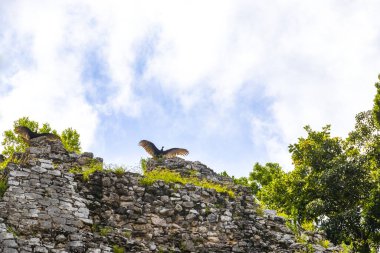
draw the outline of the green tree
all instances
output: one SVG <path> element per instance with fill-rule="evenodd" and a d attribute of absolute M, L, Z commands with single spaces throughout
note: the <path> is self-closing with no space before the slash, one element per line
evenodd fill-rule
<path fill-rule="evenodd" d="M 380 128 L 380 82 L 377 82 L 376 81 L 375 86 L 377 91 L 374 99 L 373 111 L 373 115 L 377 126 L 378 127 Z M 380 81 L 380 73 L 378 76 L 379 81 Z"/>
<path fill-rule="evenodd" d="M 23 141 L 21 137 L 16 134 L 13 130 L 6 130 L 3 134 L 4 138 L 1 144 L 2 144 L 3 148 L 2 154 L 8 157 L 9 157 L 15 152 L 24 152 L 27 146 L 27 144 Z M 22 117 L 14 122 L 14 128 L 18 126 L 25 126 L 35 132 L 38 130 L 38 123 L 34 121 L 30 121 L 28 117 Z"/>
<path fill-rule="evenodd" d="M 289 186 L 292 181 L 291 178 L 291 174 L 283 172 L 281 177 L 274 178 L 271 182 L 264 186 L 258 191 L 257 196 L 260 201 L 264 202 L 267 207 L 285 213 L 289 215 L 293 212 L 292 208 L 293 208 L 292 202 L 289 200 L 291 196 L 291 192 Z"/>
<path fill-rule="evenodd" d="M 220 175 L 232 178 L 235 184 L 238 184 L 244 186 L 251 187 L 253 194 L 258 195 L 261 189 L 266 186 L 270 184 L 273 180 L 282 178 L 281 177 L 285 174 L 278 163 L 266 163 L 265 165 L 261 165 L 257 163 L 253 166 L 253 170 L 250 172 L 249 177 L 240 177 L 238 178 L 233 176 L 229 176 L 226 171 L 221 172 Z"/>
<path fill-rule="evenodd" d="M 372 118 L 372 111 L 357 114 L 355 130 L 350 133 L 347 139 L 332 137 L 330 133 L 330 126 L 326 126 L 320 131 L 314 131 L 308 126 L 304 127 L 308 134 L 306 138 L 299 138 L 297 143 L 290 145 L 289 148 L 295 168 L 292 172 L 282 173 L 260 189 L 258 193 L 259 199 L 266 203 L 268 207 L 284 212 L 295 219 L 298 224 L 312 221 L 321 229 L 325 230 L 329 239 L 335 243 L 353 243 L 356 252 L 370 252 L 370 247 L 375 248 L 379 245 L 380 205 L 379 167 L 380 163 L 378 148 L 380 139 Z"/>
<path fill-rule="evenodd" d="M 295 218 L 299 224 L 308 221 L 314 221 L 320 229 L 325 230 L 329 239 L 336 243 L 344 242 L 353 245 L 355 252 L 369 253 L 378 251 L 380 243 L 380 81 L 375 84 L 377 91 L 374 101 L 373 110 L 357 114 L 355 128 L 346 139 L 331 137 L 329 124 L 320 131 L 314 131 L 308 126 L 304 127 L 308 134 L 306 138 L 299 138 L 298 142 L 289 146 L 294 166 L 294 170 L 274 179 L 268 184 L 260 189 L 259 198 L 272 208 L 282 211 Z"/>
<path fill-rule="evenodd" d="M 61 135 L 61 139 L 64 146 L 69 152 L 73 152 L 80 153 L 81 150 L 79 136 L 80 138 L 80 136 L 77 131 L 71 128 L 64 129 Z"/>
<path fill-rule="evenodd" d="M 250 172 L 249 177 L 250 185 L 255 195 L 256 194 L 260 191 L 259 190 L 268 185 L 274 180 L 280 178 L 285 174 L 278 163 L 267 163 L 263 166 L 258 163 L 256 163 L 253 168 L 252 172 Z"/>
<path fill-rule="evenodd" d="M 348 150 L 350 150 L 351 157 L 356 157 L 350 159 L 362 160 L 362 168 L 366 168 L 369 185 L 366 190 L 366 194 L 363 199 L 360 212 L 362 229 L 361 233 L 368 237 L 368 241 L 362 241 L 362 245 L 371 244 L 374 248 L 379 247 L 380 243 L 380 164 L 380 132 L 376 122 L 375 115 L 371 110 L 357 114 L 356 119 L 355 129 L 349 133 L 349 137 L 347 139 Z"/>
<path fill-rule="evenodd" d="M 300 223 L 312 220 L 327 233 L 329 239 L 336 243 L 343 241 L 352 242 L 357 252 L 369 252 L 371 244 L 375 243 L 372 237 L 371 231 L 375 231 L 366 220 L 365 206 L 368 206 L 368 210 L 373 209 L 368 198 L 374 186 L 374 181 L 371 176 L 372 172 L 370 165 L 372 164 L 371 159 L 363 150 L 374 150 L 368 147 L 374 138 L 369 136 L 367 130 L 372 128 L 364 124 L 372 121 L 359 114 L 356 130 L 350 133 L 350 137 L 345 140 L 330 135 L 330 126 L 326 126 L 320 131 L 314 131 L 309 127 L 304 127 L 308 133 L 307 138 L 299 138 L 298 143 L 289 146 L 295 168 L 290 174 L 292 177 L 288 192 L 288 196 L 291 203 L 287 203 L 287 211 L 296 210 L 297 219 Z"/>
<path fill-rule="evenodd" d="M 250 182 L 249 182 L 247 177 L 241 177 L 237 178 L 234 176 L 230 176 L 226 171 L 222 171 L 224 172 L 218 173 L 222 176 L 231 178 L 235 184 L 236 184 L 249 187 L 250 186 Z"/>
<path fill-rule="evenodd" d="M 13 122 L 14 128 L 18 126 L 25 126 L 31 129 L 32 131 L 42 133 L 53 133 L 61 137 L 62 142 L 64 146 L 67 150 L 71 152 L 75 152 L 79 153 L 81 149 L 80 144 L 79 137 L 80 137 L 76 130 L 69 128 L 64 130 L 60 136 L 57 131 L 52 129 L 48 123 L 44 123 L 40 128 L 38 122 L 29 119 L 29 117 L 23 117 Z M 27 144 L 23 141 L 21 137 L 16 134 L 13 129 L 11 130 L 6 130 L 3 134 L 4 138 L 1 143 L 3 147 L 2 154 L 10 158 L 14 152 L 24 152 L 27 146 Z"/>

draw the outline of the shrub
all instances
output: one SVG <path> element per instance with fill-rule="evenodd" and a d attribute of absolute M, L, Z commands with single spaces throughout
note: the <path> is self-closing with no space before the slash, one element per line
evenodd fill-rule
<path fill-rule="evenodd" d="M 2 198 L 8 187 L 7 180 L 7 178 L 5 177 L 3 178 L 1 178 L 0 181 L 0 198 Z"/>
<path fill-rule="evenodd" d="M 206 179 L 200 180 L 195 177 L 182 177 L 179 173 L 171 171 L 167 169 L 157 169 L 152 171 L 144 173 L 144 177 L 139 182 L 144 185 L 150 185 L 159 180 L 163 181 L 166 183 L 179 183 L 184 185 L 187 184 L 191 184 L 205 188 L 212 189 L 216 190 L 217 192 L 226 193 L 231 197 L 235 197 L 235 193 L 227 187 L 213 182 L 207 181 Z"/>
<path fill-rule="evenodd" d="M 124 174 L 125 173 L 125 169 L 122 167 L 117 167 L 113 169 L 113 171 L 116 175 L 120 176 Z"/>
<path fill-rule="evenodd" d="M 320 241 L 319 242 L 319 243 L 322 247 L 327 248 L 329 247 L 330 243 L 330 241 L 328 240 L 322 240 Z"/>
<path fill-rule="evenodd" d="M 262 205 L 258 205 L 260 206 L 257 206 L 256 210 L 256 214 L 261 217 L 264 217 L 264 209 Z"/>
<path fill-rule="evenodd" d="M 304 230 L 309 231 L 315 231 L 315 226 L 313 222 L 311 221 L 306 221 L 302 223 L 301 226 Z"/>
<path fill-rule="evenodd" d="M 104 227 L 99 230 L 99 234 L 102 236 L 106 236 L 110 233 L 112 232 L 112 228 L 110 227 Z"/>
<path fill-rule="evenodd" d="M 128 238 L 130 238 L 132 235 L 132 231 L 128 230 L 124 232 L 123 235 Z"/>
<path fill-rule="evenodd" d="M 113 248 L 113 252 L 116 253 L 124 253 L 125 251 L 123 247 L 116 245 L 114 245 Z"/>
<path fill-rule="evenodd" d="M 147 160 L 142 158 L 140 161 L 140 163 L 143 174 L 145 174 L 147 169 Z"/>
<path fill-rule="evenodd" d="M 343 242 L 341 245 L 342 249 L 343 250 L 339 253 L 349 253 L 353 252 L 353 245 L 352 243 L 348 245 Z"/>
<path fill-rule="evenodd" d="M 6 229 L 7 232 L 12 234 L 14 237 L 18 237 L 18 233 L 17 232 L 13 227 L 9 226 L 7 226 Z"/>
<path fill-rule="evenodd" d="M 69 170 L 70 173 L 77 174 L 82 174 L 83 176 L 83 180 L 88 181 L 90 175 L 97 171 L 103 171 L 103 165 L 101 162 L 94 160 L 92 160 L 88 165 L 81 167 L 74 167 Z"/>
<path fill-rule="evenodd" d="M 9 158 L 0 163 L 0 170 L 6 169 L 5 168 L 8 164 L 10 160 Z"/>

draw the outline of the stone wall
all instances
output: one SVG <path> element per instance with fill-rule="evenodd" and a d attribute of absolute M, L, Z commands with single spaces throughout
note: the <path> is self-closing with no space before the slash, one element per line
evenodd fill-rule
<path fill-rule="evenodd" d="M 74 180 L 74 175 L 68 172 L 69 167 L 80 166 L 81 159 L 85 161 L 86 157 L 67 153 L 60 142 L 51 142 L 41 137 L 32 141 L 31 146 L 26 153 L 18 156 L 22 164 L 10 163 L 6 169 L 9 187 L 5 193 L 0 204 L 0 215 L 2 223 L 0 223 L 0 246 L 1 252 L 84 252 L 86 248 L 91 252 L 101 245 L 91 243 L 93 236 L 90 232 L 93 223 L 89 215 L 89 210 L 86 205 L 88 201 L 82 198 L 76 190 L 77 184 Z"/>
<path fill-rule="evenodd" d="M 306 252 L 305 246 L 296 242 L 294 234 L 286 227 L 284 218 L 273 215 L 262 215 L 254 199 L 247 188 L 234 186 L 230 179 L 221 177 L 206 166 L 198 162 L 190 162 L 178 158 L 160 161 L 149 160 L 148 170 L 163 167 L 177 171 L 185 176 L 192 170 L 192 175 L 230 186 L 237 193 L 234 198 L 211 189 L 207 189 L 191 185 L 183 185 L 158 181 L 151 185 L 140 184 L 141 175 L 133 173 L 96 172 L 90 176 L 89 180 L 84 180 L 81 174 L 74 175 L 69 172 L 70 168 L 83 166 L 93 159 L 92 153 L 75 154 L 66 152 L 60 142 L 52 142 L 42 137 L 31 140 L 30 147 L 25 154 L 19 154 L 21 164 L 10 163 L 4 172 L 8 178 L 9 187 L 0 203 L 0 252 L 24 252 L 113 252 L 118 249 L 127 252 Z M 317 241 L 323 238 L 319 235 L 310 234 L 310 239 L 316 252 L 335 252 L 337 248 L 326 249 L 318 245 Z M 94 158 L 101 162 L 101 158 Z"/>

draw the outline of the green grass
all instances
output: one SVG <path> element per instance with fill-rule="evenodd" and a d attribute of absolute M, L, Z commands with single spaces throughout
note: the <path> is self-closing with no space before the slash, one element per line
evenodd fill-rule
<path fill-rule="evenodd" d="M 256 209 L 256 214 L 261 217 L 264 217 L 264 209 L 262 205 L 259 205 Z"/>
<path fill-rule="evenodd" d="M 13 227 L 7 226 L 6 229 L 8 233 L 11 233 L 16 239 L 18 237 L 18 233 L 16 231 Z"/>
<path fill-rule="evenodd" d="M 5 169 L 10 162 L 16 164 L 20 164 L 22 159 L 18 159 L 12 155 L 13 156 L 10 156 L 1 163 L 0 164 L 0 170 L 1 170 Z"/>
<path fill-rule="evenodd" d="M 108 164 L 104 164 L 103 167 L 103 171 L 109 173 L 114 173 L 118 176 L 122 176 L 123 175 L 128 171 L 130 172 L 132 170 L 128 168 L 128 167 L 124 165 Z"/>
<path fill-rule="evenodd" d="M 8 164 L 10 160 L 8 157 L 7 159 L 0 163 L 0 170 L 6 169 L 5 168 Z"/>
<path fill-rule="evenodd" d="M 314 253 L 315 251 L 311 244 L 307 244 L 306 247 L 306 253 Z"/>
<path fill-rule="evenodd" d="M 81 167 L 74 167 L 69 170 L 70 173 L 77 174 L 82 174 L 83 176 L 83 180 L 88 181 L 90 175 L 97 171 L 104 171 L 103 164 L 95 160 L 93 160 L 88 165 Z"/>
<path fill-rule="evenodd" d="M 199 172 L 193 169 L 192 169 L 188 171 L 190 175 L 190 176 L 194 177 L 197 176 L 198 173 Z"/>
<path fill-rule="evenodd" d="M 341 245 L 342 249 L 339 253 L 349 253 L 353 252 L 353 247 L 352 243 L 348 245 L 343 242 Z"/>
<path fill-rule="evenodd" d="M 124 232 L 123 235 L 128 238 L 131 238 L 132 234 L 132 233 L 133 232 L 128 230 Z"/>
<path fill-rule="evenodd" d="M 140 163 L 143 174 L 145 174 L 147 171 L 147 160 L 142 158 L 141 157 Z"/>
<path fill-rule="evenodd" d="M 60 165 L 61 164 L 53 161 L 53 167 L 54 169 L 58 169 Z"/>
<path fill-rule="evenodd" d="M 95 223 L 91 226 L 91 230 L 94 234 L 94 232 L 98 232 L 100 227 L 99 224 L 95 224 Z"/>
<path fill-rule="evenodd" d="M 163 181 L 167 183 L 179 183 L 184 185 L 187 184 L 191 184 L 205 188 L 217 190 L 215 191 L 222 193 L 227 193 L 231 197 L 235 197 L 235 193 L 227 187 L 220 184 L 215 183 L 205 180 L 207 179 L 200 180 L 197 178 L 192 176 L 190 177 L 182 177 L 179 173 L 171 171 L 167 169 L 161 169 L 159 170 L 157 169 L 152 171 L 144 173 L 144 177 L 139 182 L 144 185 L 151 185 L 155 182 L 159 180 Z"/>
<path fill-rule="evenodd" d="M 124 174 L 125 174 L 125 169 L 122 167 L 117 167 L 113 169 L 113 171 L 116 175 L 120 176 Z"/>
<path fill-rule="evenodd" d="M 110 227 L 104 227 L 99 230 L 99 234 L 102 236 L 106 236 L 112 232 L 112 228 Z"/>
<path fill-rule="evenodd" d="M 296 236 L 299 236 L 300 232 L 298 227 L 296 223 L 295 224 L 294 220 L 290 219 L 288 220 L 287 220 L 285 224 L 287 228 L 288 227 Z"/>
<path fill-rule="evenodd" d="M 302 234 L 298 236 L 296 234 L 296 241 L 300 243 L 307 244 L 308 242 L 308 236 L 306 234 Z"/>
<path fill-rule="evenodd" d="M 0 181 L 0 198 L 2 198 L 6 191 L 8 187 L 7 181 L 8 181 L 6 177 L 5 178 L 1 178 Z"/>
<path fill-rule="evenodd" d="M 113 252 L 116 253 L 124 253 L 125 251 L 123 247 L 116 245 L 114 245 L 113 248 Z"/>
<path fill-rule="evenodd" d="M 313 222 L 311 221 L 306 221 L 302 223 L 301 226 L 304 230 L 309 231 L 315 231 L 315 226 Z"/>
<path fill-rule="evenodd" d="M 327 249 L 329 247 L 330 243 L 330 241 L 326 239 L 327 240 L 323 240 L 319 241 L 319 244 L 323 247 Z"/>

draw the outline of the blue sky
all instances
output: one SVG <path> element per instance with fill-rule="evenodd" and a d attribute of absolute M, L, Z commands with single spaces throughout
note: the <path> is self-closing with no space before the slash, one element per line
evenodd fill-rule
<path fill-rule="evenodd" d="M 247 176 L 254 163 L 279 162 L 285 170 L 293 169 L 287 147 L 305 134 L 303 128 L 307 123 L 316 129 L 331 123 L 333 135 L 344 136 L 353 128 L 355 114 L 371 108 L 375 92 L 374 83 L 380 70 L 380 23 L 378 19 L 379 1 L 307 1 L 303 0 L 277 1 L 236 0 L 232 1 L 106 1 L 88 0 L 66 1 L 34 1 L 6 0 L 0 2 L 0 132 L 11 128 L 14 121 L 24 116 L 40 122 L 48 122 L 59 131 L 71 126 L 80 132 L 83 149 L 104 158 L 106 163 L 134 166 L 147 154 L 137 144 L 142 139 L 152 140 L 157 146 L 188 148 L 190 155 L 185 159 L 201 161 L 218 172 L 225 170 L 234 176 Z"/>

